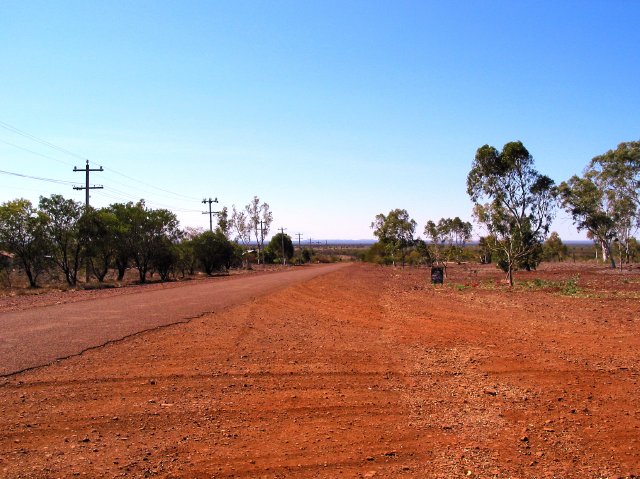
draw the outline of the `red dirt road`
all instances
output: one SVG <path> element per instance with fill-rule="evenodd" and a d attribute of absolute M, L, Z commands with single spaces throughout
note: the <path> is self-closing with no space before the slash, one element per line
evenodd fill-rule
<path fill-rule="evenodd" d="M 452 268 L 445 287 L 427 285 L 426 271 L 354 265 L 192 321 L 140 334 L 46 367 L 0 379 L 0 476 L 9 478 L 136 477 L 187 478 L 238 477 L 382 477 L 565 478 L 636 477 L 640 472 L 640 276 L 637 271 L 614 274 L 603 268 L 546 267 L 534 274 L 519 273 L 518 278 L 541 280 L 511 290 L 495 283 L 494 267 L 475 270 Z M 565 297 L 557 286 L 579 271 L 578 294 Z"/>
<path fill-rule="evenodd" d="M 114 296 L 112 291 L 105 291 L 106 297 L 91 297 L 86 301 L 68 303 L 10 312 L 0 312 L 0 376 L 47 364 L 57 359 L 67 357 L 143 331 L 188 320 L 206 313 L 218 312 L 225 308 L 268 293 L 300 281 L 304 281 L 340 268 L 343 264 L 315 266 L 254 276 L 250 275 L 211 279 L 195 283 L 168 284 L 166 288 L 157 289 L 131 288 Z"/>

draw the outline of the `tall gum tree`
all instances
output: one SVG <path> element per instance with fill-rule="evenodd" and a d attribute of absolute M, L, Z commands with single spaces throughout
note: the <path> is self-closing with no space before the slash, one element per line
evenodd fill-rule
<path fill-rule="evenodd" d="M 611 245 L 613 240 L 618 240 L 622 258 L 629 255 L 629 245 L 634 231 L 638 228 L 640 221 L 640 206 L 639 202 L 640 184 L 640 141 L 620 143 L 616 149 L 593 158 L 584 171 L 582 176 L 575 175 L 560 185 L 560 194 L 562 205 L 571 215 L 579 231 L 586 230 L 588 236 L 599 243 L 605 260 L 609 260 L 611 267 L 615 269 L 615 262 L 612 252 Z"/>
<path fill-rule="evenodd" d="M 48 240 L 51 245 L 52 259 L 62 271 L 68 284 L 72 286 L 76 286 L 78 273 L 81 263 L 81 257 L 84 245 L 80 233 L 80 219 L 83 214 L 84 208 L 81 203 L 65 198 L 61 195 L 55 194 L 48 197 L 40 197 L 39 206 L 40 211 L 46 216 L 45 233 Z"/>
<path fill-rule="evenodd" d="M 513 273 L 518 263 L 526 258 L 535 250 L 546 237 L 555 214 L 556 204 L 556 188 L 553 180 L 537 171 L 534 167 L 533 157 L 520 141 L 506 143 L 501 152 L 492 146 L 486 145 L 478 148 L 470 171 L 467 178 L 467 192 L 474 203 L 474 215 L 477 221 L 486 228 L 491 238 L 490 247 L 504 256 L 508 283 L 513 286 Z"/>

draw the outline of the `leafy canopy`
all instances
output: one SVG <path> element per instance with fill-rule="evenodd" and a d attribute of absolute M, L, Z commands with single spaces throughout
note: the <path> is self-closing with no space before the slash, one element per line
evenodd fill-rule
<path fill-rule="evenodd" d="M 505 257 L 505 269 L 510 284 L 514 284 L 512 274 L 517 265 L 535 252 L 548 233 L 555 212 L 556 200 L 556 188 L 554 182 L 548 177 L 539 173 L 534 167 L 533 157 L 519 140 L 504 145 L 502 152 L 487 144 L 478 148 L 470 171 L 467 178 L 467 193 L 475 204 L 474 215 L 477 221 L 485 226 L 490 236 L 496 239 L 491 244 L 494 249 Z"/>

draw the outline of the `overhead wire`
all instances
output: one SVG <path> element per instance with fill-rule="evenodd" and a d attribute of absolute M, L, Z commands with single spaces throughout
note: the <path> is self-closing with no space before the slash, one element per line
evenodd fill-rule
<path fill-rule="evenodd" d="M 52 160 L 69 166 L 72 166 L 72 164 L 44 154 L 35 151 L 15 144 L 4 140 L 0 140 L 0 142 L 5 144 L 16 148 L 33 154 L 42 157 L 46 159 Z"/>
<path fill-rule="evenodd" d="M 19 173 L 2 170 L 0 170 L 0 174 L 4 174 L 19 177 L 54 183 L 58 184 L 73 185 L 77 183 L 69 181 L 42 177 L 33 176 Z"/>
<path fill-rule="evenodd" d="M 82 160 L 87 160 L 87 158 L 77 154 L 71 151 L 64 148 L 58 146 L 48 141 L 35 136 L 9 124 L 2 121 L 0 121 L 0 127 L 4 128 L 17 134 L 32 140 L 43 145 L 47 146 L 60 152 L 64 153 Z"/>
<path fill-rule="evenodd" d="M 87 158 L 29 133 L 14 126 L 0 120 L 0 127 L 43 145 L 79 159 L 89 161 Z M 172 195 L 178 198 L 199 202 L 200 198 L 186 195 L 169 190 L 137 179 L 123 173 L 113 168 L 109 167 L 105 171 L 110 172 L 128 179 L 135 183 L 140 184 L 161 192 Z M 0 139 L 1 142 L 28 152 L 38 156 L 65 164 L 70 165 L 70 163 L 51 157 Z M 129 186 L 127 185 L 119 182 L 123 186 Z"/>
<path fill-rule="evenodd" d="M 110 171 L 116 174 L 136 182 L 137 183 L 153 188 L 159 191 L 173 195 L 177 197 L 194 201 L 200 201 L 200 198 L 196 198 L 171 191 L 137 179 L 131 177 L 112 168 L 110 168 Z"/>
<path fill-rule="evenodd" d="M 200 210 L 184 208 L 177 208 L 174 206 L 165 204 L 152 200 L 145 200 L 145 204 L 146 203 L 154 204 L 171 210 L 183 212 L 200 212 Z M 140 198 L 134 198 L 133 196 L 126 192 L 110 187 L 109 190 L 117 194 L 121 195 L 121 197 L 136 201 L 140 200 Z M 102 191 L 100 194 L 104 194 Z"/>
<path fill-rule="evenodd" d="M 47 182 L 65 185 L 74 185 L 76 182 L 36 176 L 28 175 L 20 173 L 3 170 L 0 170 L 0 174 Z M 101 191 L 97 193 L 97 195 L 121 201 L 132 201 L 133 196 L 125 192 L 115 189 L 110 188 L 110 190 L 117 194 L 107 193 Z M 177 208 L 171 205 L 164 204 L 150 200 L 145 200 L 146 204 L 156 205 L 175 212 L 190 213 L 199 212 L 201 210 L 184 208 Z M 140 200 L 137 197 L 135 201 Z"/>

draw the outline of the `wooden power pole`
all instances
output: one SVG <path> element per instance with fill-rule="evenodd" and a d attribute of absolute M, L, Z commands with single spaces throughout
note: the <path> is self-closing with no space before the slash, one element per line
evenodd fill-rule
<path fill-rule="evenodd" d="M 88 212 L 89 208 L 90 198 L 90 190 L 95 189 L 103 189 L 103 185 L 97 186 L 90 186 L 90 172 L 100 172 L 104 171 L 102 167 L 98 168 L 90 168 L 89 164 L 89 160 L 86 160 L 86 165 L 84 169 L 81 169 L 74 166 L 73 172 L 83 171 L 86 173 L 85 180 L 85 187 L 75 186 L 72 188 L 75 190 L 86 190 L 85 203 L 85 212 Z M 89 269 L 89 258 L 87 254 L 85 264 L 85 282 L 89 283 L 90 278 Z"/>

